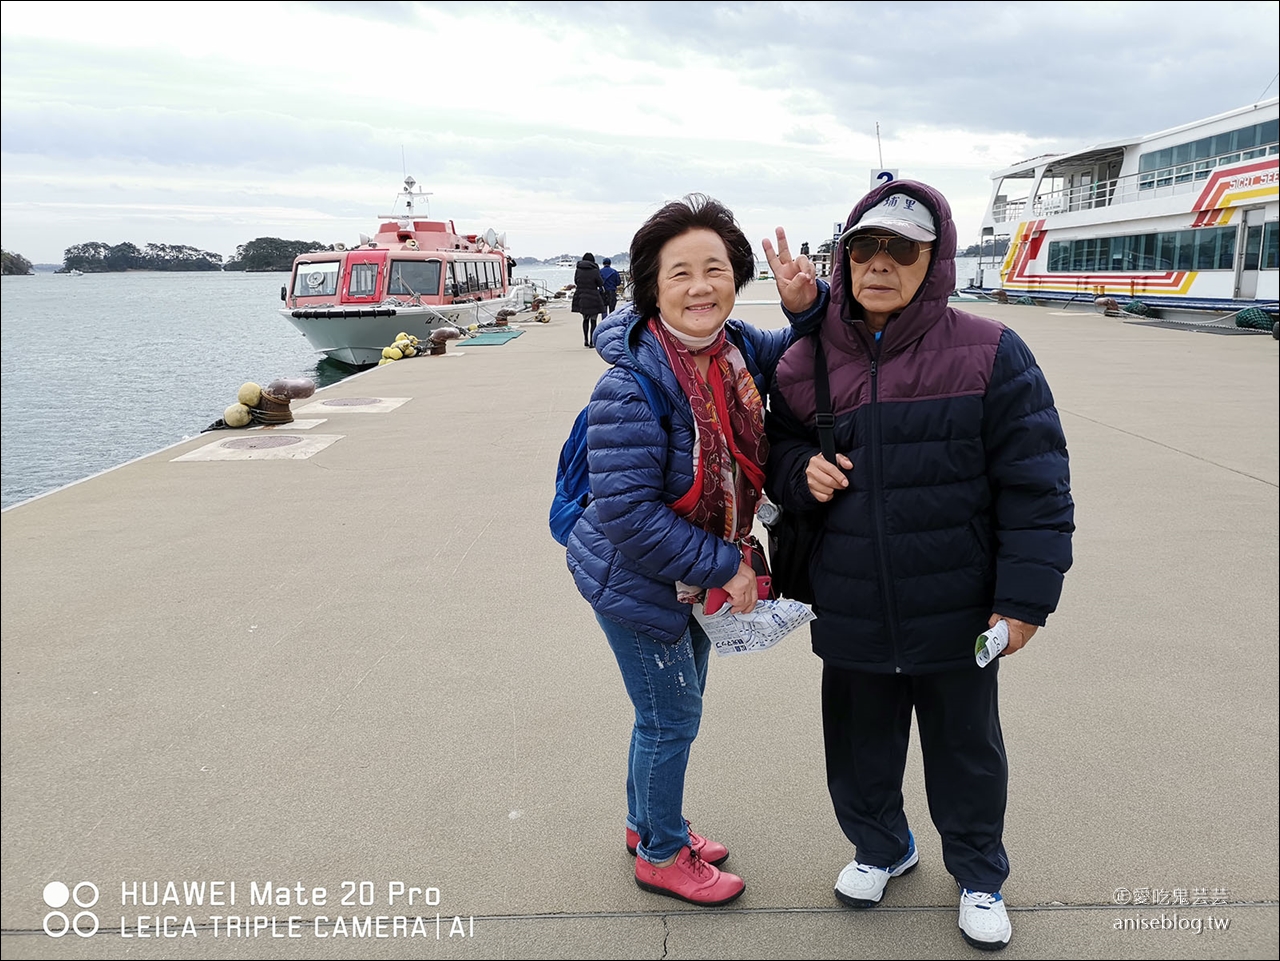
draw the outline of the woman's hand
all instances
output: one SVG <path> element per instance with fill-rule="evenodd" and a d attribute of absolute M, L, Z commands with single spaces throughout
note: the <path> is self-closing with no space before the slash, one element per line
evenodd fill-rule
<path fill-rule="evenodd" d="M 849 481 L 840 468 L 851 471 L 853 463 L 843 454 L 836 454 L 837 465 L 832 465 L 821 453 L 810 458 L 806 471 L 806 479 L 811 493 L 818 502 L 825 503 L 831 500 L 835 492 L 848 487 Z"/>
<path fill-rule="evenodd" d="M 784 307 L 793 314 L 802 313 L 812 307 L 818 296 L 816 280 L 816 269 L 807 256 L 792 260 L 784 228 L 776 227 L 777 253 L 767 238 L 762 243 L 770 269 L 773 274 Z"/>
<path fill-rule="evenodd" d="M 993 613 L 989 620 L 989 627 L 994 627 L 1001 620 L 1005 620 L 1009 631 L 1009 640 L 1006 648 L 1000 656 L 1007 656 L 1015 653 L 1023 647 L 1038 630 L 1038 626 L 996 613 Z"/>
<path fill-rule="evenodd" d="M 740 563 L 737 574 L 728 582 L 724 585 L 723 590 L 729 594 L 731 611 L 736 614 L 747 613 L 754 609 L 758 599 L 756 574 L 752 567 L 744 561 Z"/>

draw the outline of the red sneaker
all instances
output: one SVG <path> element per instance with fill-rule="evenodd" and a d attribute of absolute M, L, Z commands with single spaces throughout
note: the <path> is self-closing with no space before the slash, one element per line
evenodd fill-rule
<path fill-rule="evenodd" d="M 724 863 L 729 855 L 729 851 L 724 845 L 701 836 L 693 832 L 690 827 L 689 832 L 689 847 L 697 853 L 701 859 L 714 866 L 718 866 Z M 638 833 L 627 827 L 626 834 L 626 848 L 631 856 L 637 856 L 637 850 L 640 840 Z M 686 819 L 686 828 L 689 828 L 689 823 Z"/>
<path fill-rule="evenodd" d="M 722 871 L 702 859 L 687 846 L 681 849 L 673 862 L 665 867 L 656 867 L 643 858 L 637 857 L 635 875 L 637 885 L 647 891 L 704 906 L 718 906 L 732 902 L 745 891 L 745 882 L 738 876 Z"/>

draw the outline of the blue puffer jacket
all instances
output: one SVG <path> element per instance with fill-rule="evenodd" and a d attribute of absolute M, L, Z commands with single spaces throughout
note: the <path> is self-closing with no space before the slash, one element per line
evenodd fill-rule
<path fill-rule="evenodd" d="M 579 590 L 597 612 L 665 643 L 676 643 L 686 630 L 692 607 L 676 600 L 675 581 L 702 587 L 721 587 L 737 573 L 742 554 L 736 546 L 687 522 L 668 507 L 688 491 L 693 481 L 694 422 L 692 412 L 659 343 L 630 305 L 611 314 L 596 331 L 597 350 L 613 367 L 602 375 L 591 396 L 588 418 L 589 465 L 592 499 L 568 539 L 567 562 Z M 753 373 L 763 398 L 780 357 L 793 340 L 793 329 L 763 330 L 733 319 L 727 322 L 749 346 L 747 353 L 754 355 Z M 639 369 L 660 386 L 669 401 L 669 426 L 662 424 L 629 369 Z"/>
<path fill-rule="evenodd" d="M 843 247 L 837 255 L 822 336 L 829 375 L 836 450 L 851 459 L 850 485 L 820 506 L 809 491 L 804 468 L 819 449 L 815 425 L 814 352 L 810 338 L 796 344 L 780 362 L 766 426 L 771 444 L 767 490 L 784 509 L 821 512 L 824 533 L 810 564 L 817 618 L 810 627 L 815 653 L 846 670 L 915 674 L 974 667 L 973 645 L 993 612 L 1041 626 L 1056 608 L 1071 559 L 1074 521 L 1066 443 L 1050 389 L 1027 344 L 1000 323 L 954 309 L 947 302 L 954 285 L 955 228 L 945 198 L 924 184 L 896 180 L 868 194 L 849 215 L 848 226 L 891 192 L 908 193 L 932 211 L 939 229 L 929 270 L 913 301 L 889 321 L 877 342 L 852 295 Z"/>

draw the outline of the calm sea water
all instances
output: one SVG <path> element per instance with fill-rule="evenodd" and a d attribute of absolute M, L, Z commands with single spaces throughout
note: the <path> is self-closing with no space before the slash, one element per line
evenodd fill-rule
<path fill-rule="evenodd" d="M 316 354 L 298 332 L 274 312 L 286 273 L 137 273 L 73 276 L 49 274 L 2 278 L 0 289 L 0 427 L 2 442 L 0 506 L 6 507 L 198 434 L 235 401 L 238 389 L 246 380 L 265 384 L 278 377 L 309 377 L 324 387 L 356 371 Z"/>
<path fill-rule="evenodd" d="M 0 432 L 2 439 L 0 506 L 7 507 L 198 434 L 234 402 L 240 384 L 249 381 L 265 384 L 279 377 L 309 377 L 324 387 L 356 372 L 313 352 L 300 333 L 275 313 L 285 273 L 135 273 L 74 276 L 47 274 L 0 278 Z M 552 292 L 573 281 L 573 269 L 550 267 L 518 268 L 517 277 L 543 281 Z M 957 260 L 957 281 L 962 287 L 972 273 L 970 261 Z"/>

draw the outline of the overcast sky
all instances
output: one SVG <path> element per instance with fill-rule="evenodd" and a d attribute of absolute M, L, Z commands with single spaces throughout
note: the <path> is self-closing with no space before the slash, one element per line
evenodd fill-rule
<path fill-rule="evenodd" d="M 880 123 L 884 166 L 940 187 L 955 209 L 961 244 L 975 242 L 994 170 L 1038 154 L 1167 128 L 1276 95 L 1278 3 L 1221 4 L 749 3 L 332 3 L 5 3 L 0 17 L 3 245 L 35 262 L 61 262 L 64 248 L 79 241 L 185 243 L 227 255 L 255 236 L 352 242 L 388 209 L 406 169 L 432 194 L 431 215 L 453 219 L 463 231 L 504 230 L 517 257 L 625 250 L 637 226 L 662 202 L 697 190 L 728 203 L 756 243 L 782 223 L 793 241 L 820 242 L 869 187 Z"/>

